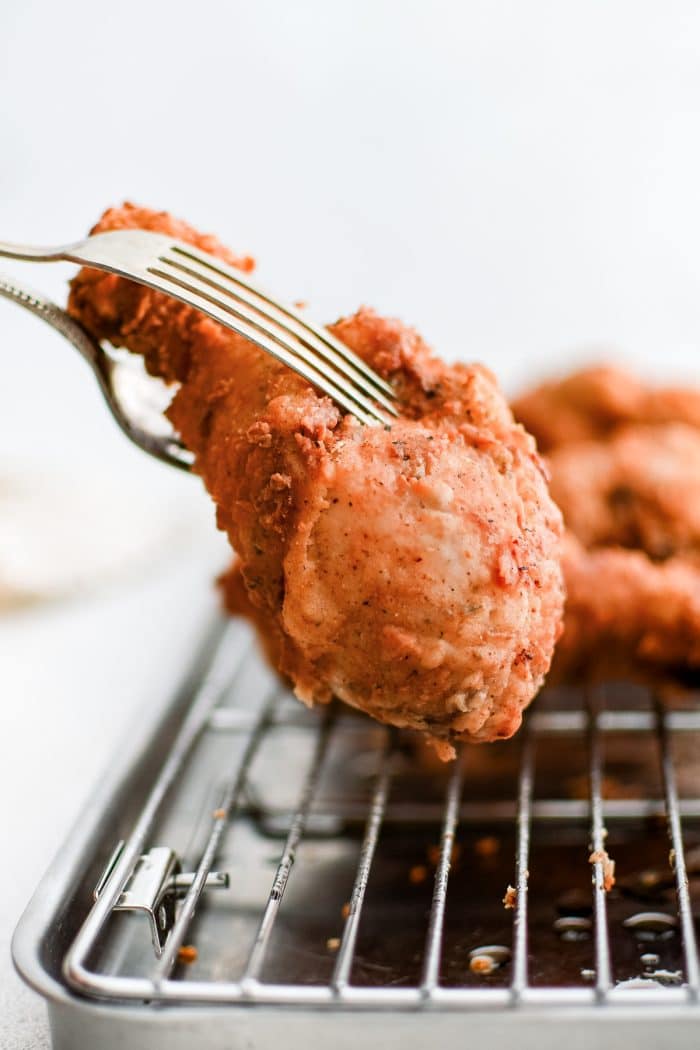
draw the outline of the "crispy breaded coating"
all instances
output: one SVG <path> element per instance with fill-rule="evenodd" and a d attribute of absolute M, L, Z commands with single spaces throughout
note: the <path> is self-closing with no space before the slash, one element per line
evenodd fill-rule
<path fill-rule="evenodd" d="M 652 681 L 674 678 L 697 683 L 700 679 L 700 567 L 682 558 L 671 559 L 662 564 L 654 564 L 643 552 L 611 547 L 588 551 L 568 533 L 564 546 L 564 562 L 567 591 L 565 629 L 557 648 L 552 674 L 554 680 L 624 678 Z"/>
<path fill-rule="evenodd" d="M 551 476 L 550 490 L 564 515 L 565 523 L 585 547 L 618 546 L 640 549 L 656 561 L 680 556 L 700 559 L 700 430 L 682 422 L 654 425 L 630 424 L 615 430 L 608 438 L 570 443 L 553 450 L 548 457 Z"/>
<path fill-rule="evenodd" d="M 227 533 L 239 559 L 224 585 L 230 607 L 252 616 L 271 656 L 305 703 L 326 702 L 334 695 L 387 723 L 424 730 L 447 754 L 454 739 L 490 740 L 511 735 L 520 725 L 521 713 L 542 684 L 561 625 L 563 591 L 559 552 L 561 518 L 548 493 L 545 474 L 531 437 L 516 425 L 491 373 L 479 366 L 443 365 L 414 331 L 365 309 L 331 327 L 333 332 L 395 386 L 405 410 L 391 430 L 362 426 L 292 372 L 223 327 L 160 294 L 108 275 L 83 269 L 72 283 L 69 309 L 94 335 L 143 354 L 150 372 L 181 383 L 168 414 L 196 459 L 196 467 L 217 505 L 217 522 Z M 94 231 L 130 226 L 169 232 L 246 268 L 250 264 L 164 215 L 127 205 L 107 212 Z"/>
<path fill-rule="evenodd" d="M 619 426 L 629 423 L 660 424 L 671 422 L 683 422 L 700 429 L 700 391 L 683 387 L 659 387 L 644 382 L 627 371 L 612 365 L 600 365 L 583 369 L 562 378 L 548 381 L 516 398 L 512 403 L 514 415 L 536 439 L 541 452 L 547 452 L 558 446 L 582 440 L 606 437 Z"/>

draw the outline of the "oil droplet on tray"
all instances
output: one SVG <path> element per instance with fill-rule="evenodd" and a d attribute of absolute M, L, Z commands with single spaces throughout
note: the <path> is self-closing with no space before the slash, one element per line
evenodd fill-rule
<path fill-rule="evenodd" d="M 484 975 L 490 974 L 508 962 L 511 957 L 511 950 L 505 945 L 484 945 L 472 949 L 469 954 L 469 968 L 472 973 Z"/>
<path fill-rule="evenodd" d="M 577 941 L 588 940 L 591 935 L 591 930 L 592 924 L 591 919 L 584 916 L 576 916 L 575 915 L 559 917 L 553 924 L 554 929 L 564 941 Z"/>
<path fill-rule="evenodd" d="M 645 942 L 664 941 L 670 939 L 677 933 L 678 921 L 675 917 L 662 912 L 640 912 L 629 917 L 623 921 L 623 926 L 631 931 L 638 940 Z"/>

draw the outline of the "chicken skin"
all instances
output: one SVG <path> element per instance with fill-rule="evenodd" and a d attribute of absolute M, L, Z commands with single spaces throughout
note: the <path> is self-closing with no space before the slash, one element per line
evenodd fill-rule
<path fill-rule="evenodd" d="M 541 452 L 547 452 L 561 445 L 583 440 L 608 437 L 618 426 L 630 423 L 657 424 L 681 422 L 700 429 L 700 391 L 677 387 L 654 387 L 622 369 L 608 365 L 600 365 L 577 371 L 561 379 L 548 381 L 516 398 L 512 404 L 514 415 L 536 439 Z"/>
<path fill-rule="evenodd" d="M 332 326 L 333 333 L 395 386 L 403 413 L 390 429 L 360 425 L 298 376 L 248 342 L 180 303 L 112 275 L 83 269 L 72 283 L 69 310 L 97 337 L 142 354 L 149 371 L 179 385 L 168 414 L 196 460 L 196 466 L 216 504 L 218 526 L 227 532 L 238 559 L 223 581 L 228 608 L 252 617 L 276 666 L 290 678 L 297 696 L 309 704 L 338 697 L 381 721 L 424 731 L 446 758 L 457 740 L 487 741 L 511 735 L 519 727 L 522 711 L 541 687 L 561 628 L 564 589 L 560 561 L 561 517 L 548 492 L 545 472 L 532 438 L 516 423 L 491 374 L 483 366 L 444 365 L 413 330 L 366 308 Z M 127 205 L 106 212 L 93 232 L 130 227 L 172 234 L 247 270 L 251 264 L 166 214 Z"/>

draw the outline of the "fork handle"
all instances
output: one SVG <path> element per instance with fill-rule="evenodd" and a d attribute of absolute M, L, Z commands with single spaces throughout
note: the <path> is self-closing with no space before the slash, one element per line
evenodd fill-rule
<path fill-rule="evenodd" d="M 66 248 L 53 248 L 41 247 L 4 242 L 0 242 L 0 257 L 5 257 L 20 260 L 39 262 L 44 261 L 48 262 L 53 261 L 58 261 L 66 259 Z"/>
<path fill-rule="evenodd" d="M 12 280 L 0 275 L 0 296 L 16 303 L 43 320 L 70 341 L 86 360 L 94 366 L 96 358 L 96 346 L 89 334 L 63 309 L 51 301 L 17 284 Z"/>

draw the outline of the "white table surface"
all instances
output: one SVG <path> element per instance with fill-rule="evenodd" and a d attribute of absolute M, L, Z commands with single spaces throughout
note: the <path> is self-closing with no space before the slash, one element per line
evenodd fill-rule
<path fill-rule="evenodd" d="M 484 359 L 509 387 L 584 357 L 617 355 L 654 374 L 697 377 L 700 329 L 700 7 L 692 2 L 509 0 L 405 0 L 246 0 L 101 4 L 27 0 L 0 5 L 0 237 L 38 243 L 68 241 L 82 235 L 105 206 L 127 198 L 173 211 L 261 259 L 261 277 L 283 297 L 308 299 L 320 319 L 333 318 L 365 301 L 414 323 L 447 358 Z M 11 929 L 128 721 L 167 672 L 169 650 L 188 641 L 222 557 L 210 530 L 202 524 L 189 546 L 174 547 L 154 567 L 74 600 L 0 618 L 0 806 L 4 841 L 0 869 L 0 1047 L 48 1046 L 43 1004 L 12 975 L 8 951 Z M 153 486 L 152 499 L 173 498 L 189 511 L 199 496 L 127 446 L 105 413 L 83 363 L 39 322 L 0 301 L 0 471 L 28 457 L 55 468 L 100 469 L 128 499 L 143 499 L 143 483 Z M 1 266 L 62 299 L 69 268 Z"/>

